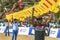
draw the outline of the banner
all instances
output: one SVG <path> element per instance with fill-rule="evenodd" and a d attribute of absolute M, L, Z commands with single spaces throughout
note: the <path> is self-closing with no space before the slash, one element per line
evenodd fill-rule
<path fill-rule="evenodd" d="M 3 33 L 5 29 L 5 27 L 0 27 L 0 33 Z"/>
<path fill-rule="evenodd" d="M 51 27 L 49 36 L 51 37 L 55 37 L 56 39 L 58 32 L 58 28 L 54 28 L 56 29 L 52 28 Z"/>
<path fill-rule="evenodd" d="M 18 35 L 35 35 L 35 32 L 34 27 L 19 27 L 18 31 Z M 48 31 L 49 37 L 60 38 L 60 28 L 51 28 L 49 32 Z M 0 33 L 6 33 L 6 27 L 0 27 Z M 12 27 L 9 27 L 9 32 L 11 35 L 13 31 Z"/>
<path fill-rule="evenodd" d="M 33 27 L 29 29 L 29 35 L 34 35 L 35 33 L 35 31 Z"/>
<path fill-rule="evenodd" d="M 59 28 L 57 36 L 57 38 L 60 38 L 60 28 Z"/>
<path fill-rule="evenodd" d="M 28 35 L 29 31 L 29 27 L 19 27 L 19 29 L 18 34 L 23 35 Z"/>
<path fill-rule="evenodd" d="M 28 35 L 29 33 L 29 27 L 19 27 L 18 32 L 19 35 Z M 9 27 L 9 33 L 12 34 L 13 30 L 13 28 L 11 27 Z M 5 30 L 2 31 L 2 33 L 6 33 L 6 29 L 6 28 L 1 28 L 1 29 L 5 29 Z"/>

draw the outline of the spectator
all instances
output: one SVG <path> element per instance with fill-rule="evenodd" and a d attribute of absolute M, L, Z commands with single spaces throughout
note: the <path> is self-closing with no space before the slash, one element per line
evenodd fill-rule
<path fill-rule="evenodd" d="M 31 27 L 33 27 L 32 23 L 30 26 Z"/>
<path fill-rule="evenodd" d="M 13 26 L 13 31 L 12 40 L 17 40 L 18 28 L 18 23 L 16 19 L 14 19 Z"/>
<path fill-rule="evenodd" d="M 35 31 L 36 30 L 40 30 L 40 29 L 44 30 L 45 29 L 45 25 L 47 25 L 48 26 L 52 18 L 52 12 L 50 15 L 50 19 L 46 21 L 48 22 L 44 23 L 41 16 L 38 18 L 37 17 L 37 21 L 34 25 L 34 27 L 36 27 Z M 48 33 L 48 35 L 49 35 L 49 34 Z"/>
<path fill-rule="evenodd" d="M 9 25 L 8 20 L 4 20 L 6 21 L 4 22 L 6 27 L 5 34 L 5 36 L 9 35 L 7 36 L 11 35 L 9 33 Z"/>
<path fill-rule="evenodd" d="M 31 24 L 27 23 L 26 27 L 30 27 L 30 25 Z"/>

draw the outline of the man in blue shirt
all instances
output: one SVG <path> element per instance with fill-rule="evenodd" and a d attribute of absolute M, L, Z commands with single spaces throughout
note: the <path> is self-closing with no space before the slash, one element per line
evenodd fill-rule
<path fill-rule="evenodd" d="M 12 40 L 16 40 L 17 39 L 18 29 L 18 23 L 16 19 L 14 19 L 13 26 L 13 31 Z"/>

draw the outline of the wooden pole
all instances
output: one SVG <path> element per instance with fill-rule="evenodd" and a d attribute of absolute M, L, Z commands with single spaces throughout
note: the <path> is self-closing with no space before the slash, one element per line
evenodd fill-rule
<path fill-rule="evenodd" d="M 32 25 L 34 25 L 34 8 L 32 8 Z"/>
<path fill-rule="evenodd" d="M 12 16 L 12 27 L 13 25 L 13 14 Z"/>

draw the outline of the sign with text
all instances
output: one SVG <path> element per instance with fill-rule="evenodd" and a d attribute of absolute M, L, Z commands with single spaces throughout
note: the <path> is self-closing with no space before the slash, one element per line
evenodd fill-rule
<path fill-rule="evenodd" d="M 58 29 L 57 28 L 55 29 L 51 28 L 50 31 L 49 37 L 50 36 L 51 37 L 55 37 L 56 38 L 58 33 Z"/>
<path fill-rule="evenodd" d="M 29 31 L 29 27 L 19 27 L 18 35 L 19 34 L 24 35 L 28 35 Z"/>

